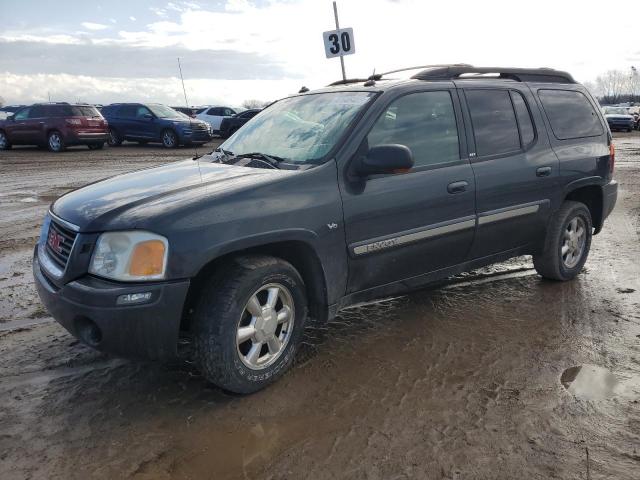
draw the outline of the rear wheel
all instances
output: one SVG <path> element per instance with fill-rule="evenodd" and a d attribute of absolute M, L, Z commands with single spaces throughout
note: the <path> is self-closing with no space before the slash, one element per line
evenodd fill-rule
<path fill-rule="evenodd" d="M 587 259 L 590 248 L 592 236 L 592 220 L 588 208 L 580 202 L 566 201 L 551 221 L 548 229 L 543 252 L 533 256 L 534 266 L 539 274 L 548 279 L 564 281 L 574 279 L 582 269 Z"/>
<path fill-rule="evenodd" d="M 303 280 L 293 266 L 287 262 L 273 257 L 256 255 L 236 258 L 226 267 L 224 275 L 215 276 L 206 284 L 194 313 L 194 349 L 197 365 L 208 380 L 222 388 L 232 392 L 246 394 L 260 390 L 275 381 L 291 366 L 304 329 L 307 313 L 307 303 Z"/>
<path fill-rule="evenodd" d="M 112 128 L 109 129 L 109 134 L 107 142 L 110 146 L 118 146 L 122 144 L 122 138 L 116 130 Z"/>
<path fill-rule="evenodd" d="M 5 132 L 4 131 L 0 131 L 0 150 L 7 150 L 11 148 L 11 145 Z"/>
<path fill-rule="evenodd" d="M 163 131 L 162 136 L 162 143 L 165 148 L 174 148 L 178 147 L 178 138 L 176 134 L 173 130 L 167 130 Z"/>
<path fill-rule="evenodd" d="M 63 151 L 65 148 L 64 140 L 61 133 L 57 131 L 53 131 L 48 134 L 47 141 L 47 146 L 50 151 L 57 153 Z"/>

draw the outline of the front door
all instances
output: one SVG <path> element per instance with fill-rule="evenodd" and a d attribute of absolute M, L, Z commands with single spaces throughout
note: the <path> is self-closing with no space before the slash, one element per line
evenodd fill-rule
<path fill-rule="evenodd" d="M 28 126 L 27 124 L 31 107 L 26 107 L 15 113 L 11 120 L 6 122 L 5 130 L 10 143 L 17 144 L 25 144 L 27 137 Z"/>
<path fill-rule="evenodd" d="M 468 107 L 469 133 L 469 145 L 476 145 L 471 154 L 476 183 L 478 226 L 471 254 L 471 258 L 479 258 L 523 247 L 529 244 L 538 244 L 544 234 L 552 207 L 557 201 L 558 159 L 550 147 L 540 112 L 529 89 L 513 87 L 508 89 L 474 88 L 465 88 L 464 95 Z"/>
<path fill-rule="evenodd" d="M 384 175 L 376 175 L 353 183 L 345 182 L 342 193 L 347 245 L 350 259 L 348 291 L 352 293 L 414 277 L 463 262 L 472 243 L 475 226 L 475 187 L 472 169 L 464 151 L 461 114 L 456 91 L 452 89 L 408 93 L 389 102 L 364 139 L 354 161 L 371 147 L 384 144 L 403 144 L 411 149 L 415 164 L 410 172 Z"/>

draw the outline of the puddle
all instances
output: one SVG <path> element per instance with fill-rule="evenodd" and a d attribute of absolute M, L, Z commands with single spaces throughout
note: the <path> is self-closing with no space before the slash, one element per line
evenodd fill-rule
<path fill-rule="evenodd" d="M 562 373 L 560 381 L 567 390 L 577 398 L 587 400 L 602 400 L 615 397 L 620 397 L 632 392 L 634 386 L 639 387 L 638 382 L 633 380 L 622 381 L 607 369 L 593 365 L 583 365 L 568 368 Z"/>

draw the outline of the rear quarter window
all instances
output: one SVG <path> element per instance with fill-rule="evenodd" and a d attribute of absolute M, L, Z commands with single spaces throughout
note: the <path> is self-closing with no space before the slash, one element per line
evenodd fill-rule
<path fill-rule="evenodd" d="M 599 117 L 588 98 L 581 92 L 568 90 L 540 89 L 538 94 L 554 135 L 558 140 L 564 140 L 596 136 L 602 135 L 604 131 Z"/>

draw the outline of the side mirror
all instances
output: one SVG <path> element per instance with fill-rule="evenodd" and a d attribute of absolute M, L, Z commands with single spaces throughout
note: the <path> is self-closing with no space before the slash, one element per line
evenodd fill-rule
<path fill-rule="evenodd" d="M 369 175 L 398 173 L 411 169 L 414 164 L 413 156 L 411 150 L 406 146 L 398 144 L 389 144 L 385 145 L 379 145 L 370 149 L 365 157 L 361 161 L 357 168 L 358 173 L 364 176 Z"/>
<path fill-rule="evenodd" d="M 149 120 L 153 120 L 154 116 L 152 114 L 148 113 L 143 115 L 144 118 Z"/>

